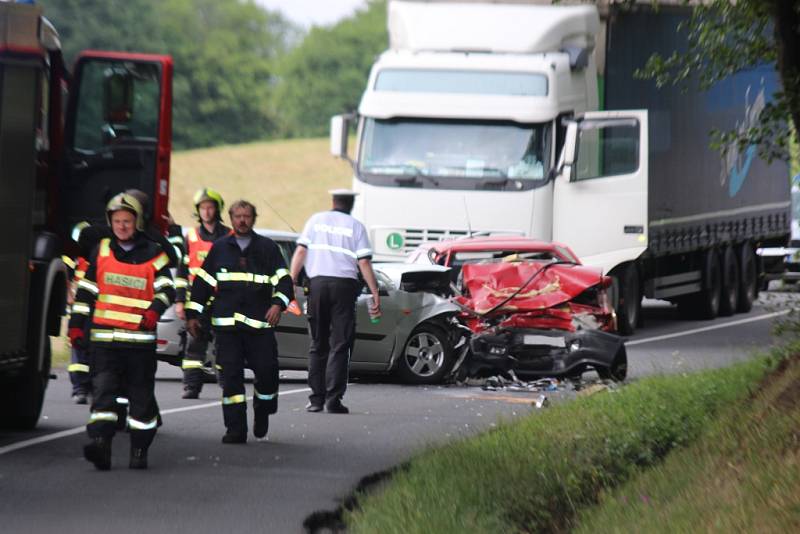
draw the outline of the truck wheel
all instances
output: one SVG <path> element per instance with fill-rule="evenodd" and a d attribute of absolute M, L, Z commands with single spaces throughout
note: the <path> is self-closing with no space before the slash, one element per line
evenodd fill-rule
<path fill-rule="evenodd" d="M 439 383 L 454 364 L 453 351 L 447 333 L 440 327 L 431 323 L 422 323 L 411 333 L 406 341 L 399 359 L 397 372 L 403 381 L 414 384 L 430 384 Z"/>
<path fill-rule="evenodd" d="M 719 316 L 729 316 L 734 314 L 738 308 L 738 304 L 740 288 L 740 274 L 737 256 L 733 247 L 727 246 L 722 254 L 721 263 L 721 272 L 722 276 L 721 285 L 721 298 L 719 308 Z"/>
<path fill-rule="evenodd" d="M 623 345 L 618 350 L 610 367 L 597 367 L 596 371 L 601 378 L 607 380 L 613 380 L 619 382 L 624 381 L 627 375 L 628 360 L 625 346 Z"/>
<path fill-rule="evenodd" d="M 699 319 L 713 319 L 718 316 L 720 306 L 722 283 L 722 278 L 719 257 L 716 249 L 709 249 L 705 254 L 703 262 L 703 289 L 695 298 L 697 317 Z"/>
<path fill-rule="evenodd" d="M 744 313 L 749 312 L 752 308 L 754 302 L 757 297 L 758 275 L 756 258 L 752 246 L 748 243 L 744 243 L 739 248 L 738 254 L 739 264 L 740 280 L 737 312 Z"/>
<path fill-rule="evenodd" d="M 616 312 L 617 314 L 618 333 L 622 335 L 632 335 L 641 321 L 641 295 L 639 277 L 635 264 L 631 263 L 624 268 L 616 277 L 618 281 L 619 293 L 619 300 Z"/>
<path fill-rule="evenodd" d="M 0 413 L 0 427 L 5 429 L 22 430 L 29 430 L 35 428 L 41 413 L 46 388 L 49 377 L 51 354 L 50 339 L 46 338 L 44 349 L 45 366 L 40 372 L 36 367 L 35 359 L 31 358 L 22 373 L 13 379 L 13 382 L 2 385 L 2 399 L 3 407 Z"/>

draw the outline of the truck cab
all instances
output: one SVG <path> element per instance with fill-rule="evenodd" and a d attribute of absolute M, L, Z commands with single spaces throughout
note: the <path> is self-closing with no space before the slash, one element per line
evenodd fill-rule
<path fill-rule="evenodd" d="M 51 360 L 50 336 L 59 335 L 71 275 L 61 257 L 79 255 L 78 244 L 70 235 L 76 222 L 105 223 L 105 204 L 114 194 L 132 187 L 148 193 L 152 200 L 152 220 L 165 227 L 169 184 L 169 158 L 171 147 L 171 97 L 172 59 L 165 56 L 89 51 L 79 54 L 71 76 L 64 65 L 59 34 L 37 5 L 0 2 L 0 211 L 3 215 L 3 237 L 0 241 L 0 270 L 5 278 L 0 286 L 0 426 L 7 428 L 32 428 L 38 421 L 50 372 Z"/>

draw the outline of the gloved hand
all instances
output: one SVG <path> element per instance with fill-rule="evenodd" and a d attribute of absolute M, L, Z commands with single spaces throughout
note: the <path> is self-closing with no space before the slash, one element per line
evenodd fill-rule
<path fill-rule="evenodd" d="M 143 318 L 140 324 L 140 330 L 152 331 L 156 329 L 159 316 L 154 310 L 149 309 L 144 312 Z"/>
<path fill-rule="evenodd" d="M 85 347 L 85 336 L 84 332 L 82 328 L 73 327 L 68 329 L 68 336 L 72 347 L 81 349 Z"/>

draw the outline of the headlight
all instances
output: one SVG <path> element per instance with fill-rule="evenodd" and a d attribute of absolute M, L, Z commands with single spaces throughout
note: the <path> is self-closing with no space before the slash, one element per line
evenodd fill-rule
<path fill-rule="evenodd" d="M 489 354 L 496 355 L 501 355 L 505 354 L 507 350 L 506 347 L 497 345 L 493 345 L 489 347 Z"/>
<path fill-rule="evenodd" d="M 571 341 L 568 346 L 570 352 L 576 352 L 580 350 L 581 348 L 581 344 L 580 340 L 575 340 Z"/>

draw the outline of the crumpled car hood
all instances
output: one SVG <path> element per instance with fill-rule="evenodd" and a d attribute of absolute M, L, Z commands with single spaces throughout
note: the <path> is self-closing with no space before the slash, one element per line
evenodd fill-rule
<path fill-rule="evenodd" d="M 506 263 L 468 264 L 462 267 L 463 285 L 468 297 L 463 296 L 456 299 L 459 304 L 483 315 L 500 304 L 521 287 L 537 271 L 544 269 L 529 282 L 521 292 L 493 313 L 521 313 L 552 308 L 570 301 L 591 287 L 604 283 L 604 279 L 598 271 L 590 267 L 568 264 L 558 264 L 542 269 L 546 264 L 538 262 L 522 262 Z"/>

